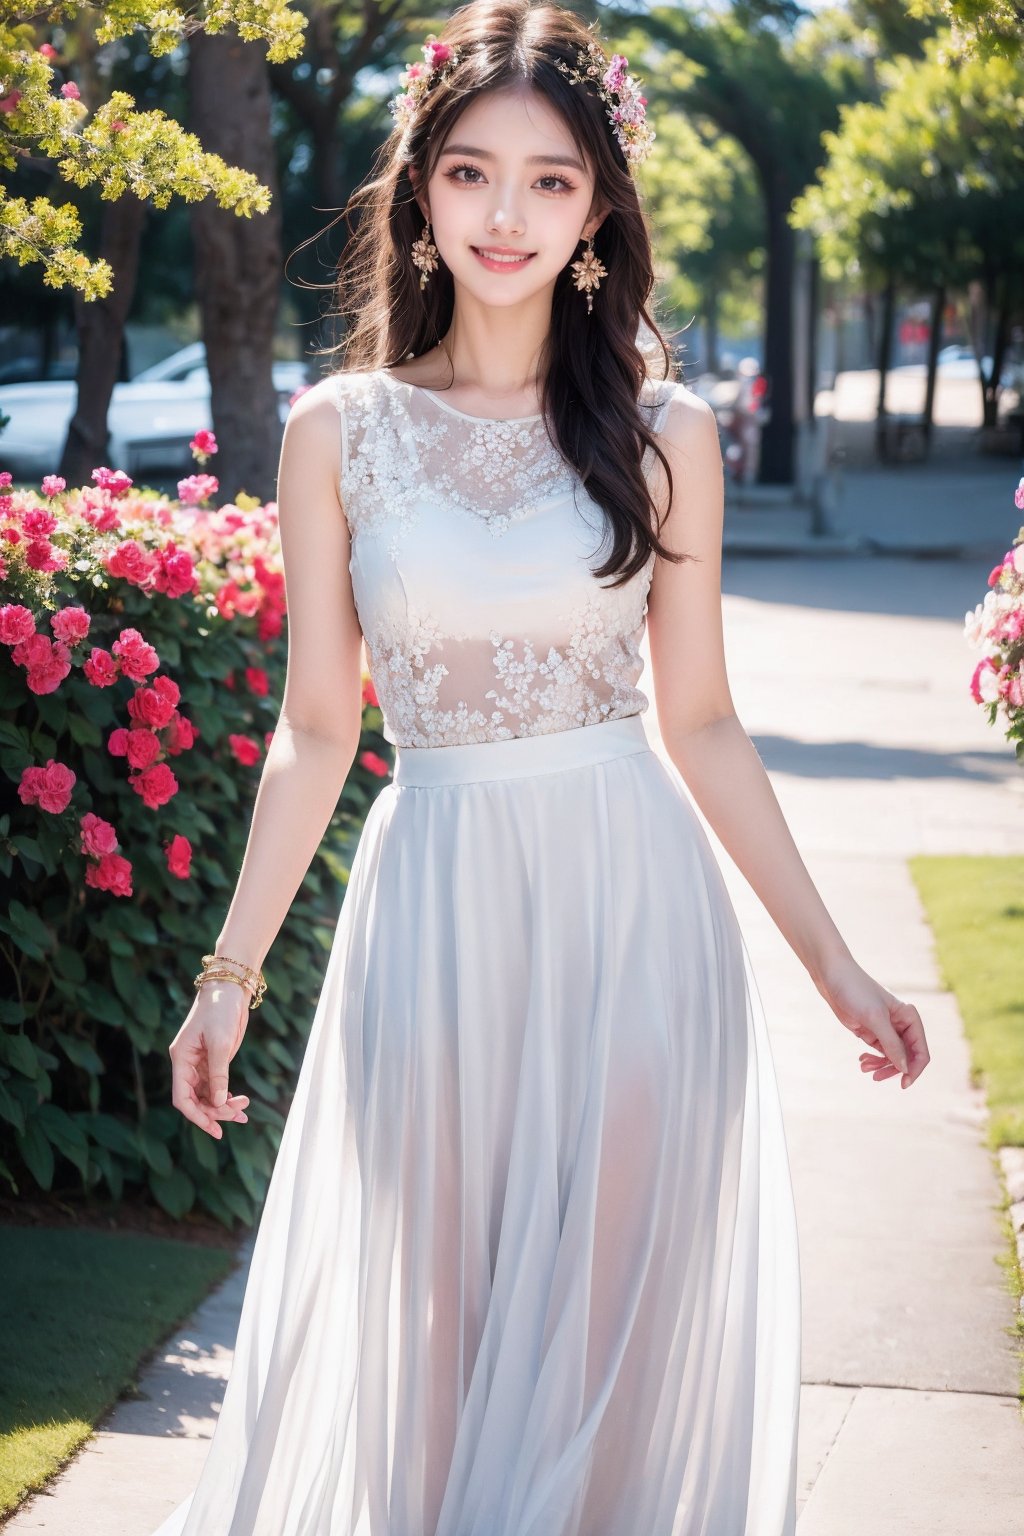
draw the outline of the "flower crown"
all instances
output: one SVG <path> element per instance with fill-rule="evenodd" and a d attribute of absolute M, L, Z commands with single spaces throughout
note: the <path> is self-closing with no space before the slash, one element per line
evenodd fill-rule
<path fill-rule="evenodd" d="M 609 121 L 627 164 L 640 164 L 649 154 L 656 136 L 646 121 L 646 98 L 638 93 L 639 81 L 628 73 L 628 60 L 624 54 L 613 54 L 610 61 L 596 41 L 591 40 L 587 46 L 578 48 L 576 68 L 571 68 L 559 59 L 555 66 L 572 81 L 593 88 L 605 103 Z M 399 77 L 399 82 L 405 89 L 390 100 L 388 106 L 399 126 L 407 131 L 423 96 L 438 82 L 447 78 L 462 56 L 461 47 L 438 42 L 432 32 L 422 47 L 424 62 L 413 61 Z"/>

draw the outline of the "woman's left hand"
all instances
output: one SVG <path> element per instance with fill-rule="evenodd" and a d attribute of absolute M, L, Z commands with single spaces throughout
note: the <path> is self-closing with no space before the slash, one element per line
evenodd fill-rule
<path fill-rule="evenodd" d="M 872 1074 L 875 1081 L 883 1081 L 897 1074 L 901 1075 L 901 1087 L 907 1088 L 920 1076 L 930 1059 L 922 1021 L 916 1006 L 900 1000 L 871 977 L 852 957 L 846 956 L 830 964 L 816 984 L 842 1025 L 873 1048 L 860 1056 L 861 1070 Z"/>

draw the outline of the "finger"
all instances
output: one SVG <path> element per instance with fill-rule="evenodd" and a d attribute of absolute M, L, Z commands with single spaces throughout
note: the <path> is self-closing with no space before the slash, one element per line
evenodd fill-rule
<path fill-rule="evenodd" d="M 172 1090 L 172 1104 L 190 1121 L 209 1133 L 215 1139 L 221 1139 L 223 1132 L 213 1119 L 196 1099 L 192 1089 L 187 1083 L 178 1083 Z"/>
<path fill-rule="evenodd" d="M 209 1104 L 214 1107 L 223 1107 L 229 1098 L 228 1058 L 226 1052 L 220 1049 L 213 1050 L 208 1047 L 208 1074 Z"/>

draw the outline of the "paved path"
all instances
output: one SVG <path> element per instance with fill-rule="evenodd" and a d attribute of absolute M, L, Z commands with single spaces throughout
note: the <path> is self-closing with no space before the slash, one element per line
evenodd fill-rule
<path fill-rule="evenodd" d="M 930 936 L 904 861 L 911 852 L 1024 852 L 1024 775 L 966 692 L 973 656 L 960 637 L 963 613 L 983 596 L 985 576 L 1016 530 L 1010 514 L 974 563 L 882 558 L 726 557 L 724 579 L 730 676 L 739 714 L 761 754 L 810 872 L 859 961 L 923 1013 L 933 1059 L 923 1078 L 908 1092 L 861 1076 L 858 1041 L 835 1020 L 727 855 L 717 848 L 749 946 L 769 1018 L 798 1203 L 804 1309 L 799 1536 L 1000 1536 L 1020 1528 L 1024 1499 L 1024 1437 L 1012 1340 L 1013 1302 L 995 1258 L 1002 1250 L 995 1164 L 983 1146 L 983 1101 L 969 1084 L 967 1051 L 953 997 L 940 989 Z M 35 1497 L 5 1528 L 5 1536 L 147 1536 L 198 1476 L 227 1369 L 244 1274 L 240 1269 L 203 1307 L 141 1381 L 141 1397 L 123 1404 L 46 1495 Z"/>

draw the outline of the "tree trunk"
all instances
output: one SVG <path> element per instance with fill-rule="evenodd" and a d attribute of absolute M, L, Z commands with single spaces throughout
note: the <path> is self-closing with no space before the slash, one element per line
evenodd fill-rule
<path fill-rule="evenodd" d="M 719 337 L 719 298 L 717 284 L 712 279 L 705 291 L 705 321 L 706 355 L 701 372 L 718 373 Z"/>
<path fill-rule="evenodd" d="M 777 173 L 765 183 L 768 234 L 767 247 L 766 310 L 764 354 L 764 372 L 767 378 L 770 418 L 762 430 L 760 453 L 759 484 L 791 484 L 794 479 L 793 340 L 793 287 L 795 276 L 795 239 L 786 216 L 792 201 L 791 192 L 783 177 Z"/>
<path fill-rule="evenodd" d="M 887 278 L 883 299 L 877 357 L 878 381 L 878 394 L 876 420 L 876 451 L 880 459 L 886 459 L 889 453 L 886 402 L 887 375 L 891 359 L 894 322 L 896 285 L 894 275 L 890 273 Z"/>
<path fill-rule="evenodd" d="M 71 485 L 89 484 L 93 468 L 108 464 L 108 414 L 114 384 L 126 374 L 122 368 L 125 325 L 136 288 L 141 240 L 149 206 L 129 192 L 115 200 L 102 202 L 99 255 L 109 262 L 113 270 L 113 288 L 108 295 L 88 302 L 77 292 L 73 300 L 79 348 L 76 408 L 68 427 L 58 472 Z"/>
<path fill-rule="evenodd" d="M 941 345 L 946 293 L 945 284 L 941 283 L 935 288 L 928 345 L 926 390 L 923 414 L 923 427 L 925 442 L 930 448 L 932 438 L 934 401 L 937 373 L 937 357 Z"/>
<path fill-rule="evenodd" d="M 995 427 L 997 422 L 1000 391 L 1000 381 L 1009 339 L 1011 312 L 1011 282 L 1009 274 L 1004 274 L 998 305 L 990 371 L 988 377 L 982 374 L 983 390 L 983 422 L 985 427 Z"/>
<path fill-rule="evenodd" d="M 272 378 L 272 359 L 281 272 L 281 219 L 274 148 L 271 135 L 270 91 L 264 42 L 243 42 L 232 29 L 212 37 L 200 31 L 190 39 L 190 126 L 207 150 L 252 173 L 272 191 L 271 210 L 245 217 L 220 208 L 211 197 L 192 207 L 191 224 L 196 260 L 196 280 L 211 389 L 211 415 L 220 450 L 212 466 L 218 476 L 222 501 L 244 491 L 266 500 L 273 497 L 282 430 Z"/>

